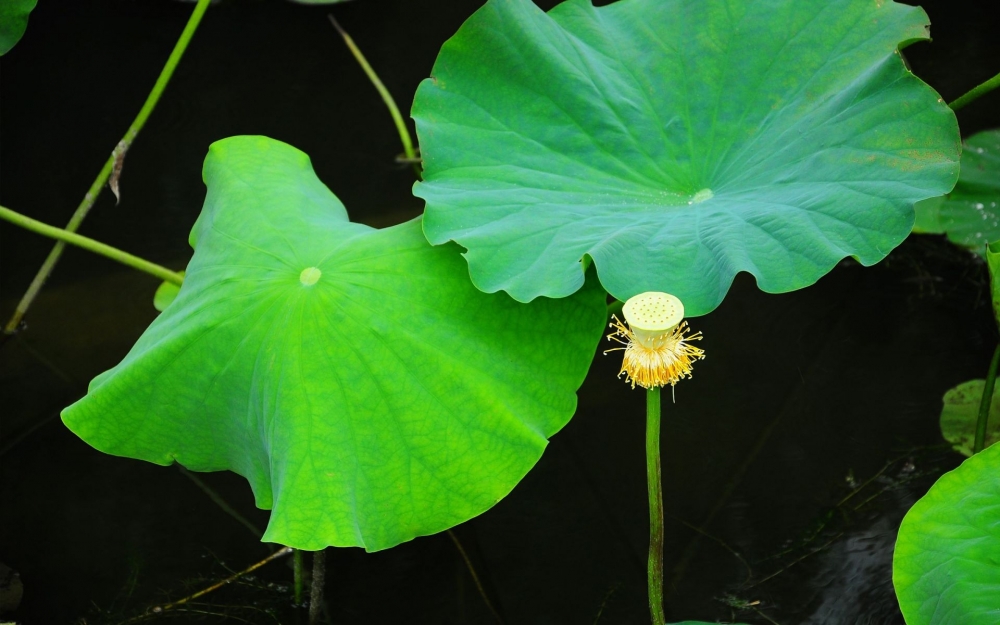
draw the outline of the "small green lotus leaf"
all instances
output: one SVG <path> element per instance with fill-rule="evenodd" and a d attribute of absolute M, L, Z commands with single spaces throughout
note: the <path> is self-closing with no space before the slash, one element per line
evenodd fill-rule
<path fill-rule="evenodd" d="M 473 281 L 486 292 L 505 290 L 518 300 L 569 295 L 584 283 L 584 259 L 592 257 L 604 287 L 620 301 L 647 290 L 677 294 L 691 316 L 707 313 L 719 304 L 738 271 L 752 272 L 765 292 L 783 292 L 809 285 L 848 255 L 867 265 L 879 261 L 911 231 L 914 202 L 950 191 L 957 177 L 960 140 L 955 116 L 934 91 L 906 70 L 896 48 L 927 37 L 927 16 L 921 9 L 889 1 L 823 0 L 626 0 L 595 8 L 589 0 L 569 0 L 545 14 L 529 0 L 489 0 L 443 47 L 429 79 L 420 84 L 413 107 L 425 168 L 425 180 L 413 192 L 428 201 L 423 230 L 433 245 L 453 240 L 465 247 Z"/>
<path fill-rule="evenodd" d="M 943 475 L 907 513 L 901 524 L 893 558 L 893 584 L 907 625 L 995 625 L 1000 622 L 1000 480 L 1000 445 L 994 445 L 966 460 L 960 467 Z"/>
<path fill-rule="evenodd" d="M 1 0 L 0 5 L 0 55 L 6 54 L 22 37 L 26 29 L 30 13 L 35 7 L 38 0 Z"/>
<path fill-rule="evenodd" d="M 985 250 L 985 253 L 990 277 L 991 293 L 991 298 L 995 321 L 1000 329 L 1000 240 L 989 242 Z"/>
<path fill-rule="evenodd" d="M 978 132 L 963 143 L 960 176 L 954 189 L 946 195 L 921 202 L 916 206 L 917 218 L 912 231 L 919 233 L 945 233 L 952 242 L 982 254 L 985 244 L 1000 238 L 1000 129 Z"/>
<path fill-rule="evenodd" d="M 985 384 L 985 380 L 971 380 L 962 383 L 948 390 L 943 397 L 943 407 L 940 419 L 940 426 L 943 437 L 949 442 L 956 451 L 966 456 L 972 456 L 979 409 Z M 992 398 L 985 445 L 989 446 L 1000 440 L 1000 393 L 995 391 Z"/>
<path fill-rule="evenodd" d="M 154 321 L 122 362 L 92 381 L 87 396 L 62 412 L 66 426 L 100 451 L 166 465 L 175 461 L 196 471 L 233 470 L 249 479 L 259 507 L 273 509 L 264 539 L 312 551 L 331 545 L 381 550 L 417 536 L 439 532 L 485 511 L 508 493 L 540 457 L 549 437 L 565 425 L 575 411 L 576 391 L 585 377 L 605 320 L 605 295 L 594 280 L 574 298 L 523 305 L 502 294 L 488 295 L 474 289 L 457 248 L 432 248 L 423 237 L 419 220 L 380 230 L 349 222 L 342 204 L 316 177 L 305 153 L 264 137 L 236 137 L 214 143 L 205 162 L 206 202 L 191 234 L 195 252 L 176 300 Z"/>
<path fill-rule="evenodd" d="M 180 290 L 180 286 L 170 282 L 163 281 L 154 293 L 153 305 L 156 310 L 162 312 L 175 300 Z M 178 272 L 183 276 L 184 272 Z"/>

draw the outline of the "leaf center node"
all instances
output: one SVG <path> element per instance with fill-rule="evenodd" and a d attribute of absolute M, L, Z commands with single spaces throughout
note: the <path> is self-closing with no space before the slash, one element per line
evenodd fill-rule
<path fill-rule="evenodd" d="M 688 203 L 690 205 L 700 203 L 710 199 L 714 196 L 714 192 L 709 188 L 705 188 L 696 192 L 691 198 Z"/>
<path fill-rule="evenodd" d="M 321 270 L 316 267 L 309 267 L 301 271 L 299 279 L 304 286 L 312 286 L 319 280 L 322 274 Z"/>

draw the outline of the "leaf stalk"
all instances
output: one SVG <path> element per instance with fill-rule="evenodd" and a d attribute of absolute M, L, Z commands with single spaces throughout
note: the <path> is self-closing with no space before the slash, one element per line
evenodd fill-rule
<path fill-rule="evenodd" d="M 973 450 L 974 454 L 978 453 L 984 449 L 989 417 L 992 401 L 997 373 L 1000 365 L 1000 343 L 998 343 L 992 357 L 985 382 L 978 415 Z"/>
<path fill-rule="evenodd" d="M 72 233 L 76 232 L 90 211 L 103 187 L 108 181 L 113 171 L 120 171 L 125 154 L 141 130 L 154 109 L 171 78 L 202 18 L 211 0 L 198 0 L 196 5 L 176 44 L 151 91 L 136 117 L 105 163 L 66 226 L 65 231 Z M 54 246 L 38 271 L 3 330 L 7 335 L 15 333 L 25 315 L 59 260 L 68 241 L 61 238 Z M 117 176 L 114 181 L 114 186 L 117 190 Z"/>
<path fill-rule="evenodd" d="M 999 87 L 1000 87 L 1000 72 L 998 74 L 980 84 L 947 105 L 954 111 L 957 111 L 980 97 Z"/>
<path fill-rule="evenodd" d="M 179 285 L 183 284 L 183 275 L 151 262 L 90 238 L 75 233 L 71 231 L 54 227 L 21 214 L 0 205 L 0 218 L 31 231 L 57 240 L 64 245 L 68 243 L 106 257 L 174 284 Z"/>
<path fill-rule="evenodd" d="M 340 25 L 331 13 L 327 15 L 331 23 L 341 36 L 354 57 L 378 92 L 389 111 L 398 132 L 403 148 L 406 160 L 412 164 L 419 179 L 421 172 L 419 165 L 419 159 L 416 154 L 410 133 L 392 95 L 384 85 L 359 48 L 350 36 Z"/>

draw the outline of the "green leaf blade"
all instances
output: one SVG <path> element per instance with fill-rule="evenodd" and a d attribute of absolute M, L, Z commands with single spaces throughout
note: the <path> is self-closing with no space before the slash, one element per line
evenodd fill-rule
<path fill-rule="evenodd" d="M 717 307 L 737 271 L 753 272 L 764 291 L 782 292 L 810 284 L 849 254 L 867 265 L 878 261 L 910 231 L 913 202 L 952 188 L 957 172 L 958 133 L 954 116 L 931 89 L 907 72 L 895 50 L 900 43 L 926 37 L 926 16 L 918 9 L 893 3 L 684 1 L 625 0 L 599 9 L 584 1 L 565 2 L 546 14 L 523 0 L 494 0 L 477 12 L 443 48 L 431 78 L 420 85 L 413 109 L 424 157 L 425 179 L 414 191 L 428 202 L 424 230 L 433 245 L 453 240 L 466 248 L 473 281 L 485 291 L 505 290 L 520 301 L 566 295 L 583 283 L 582 257 L 593 257 L 604 287 L 619 300 L 649 289 L 677 294 L 693 316 Z"/>
<path fill-rule="evenodd" d="M 64 421 L 77 435 L 104 452 L 166 464 L 176 461 L 193 470 L 232 470 L 248 478 L 260 507 L 273 509 L 264 539 L 313 551 L 329 545 L 384 549 L 414 537 L 441 531 L 485 511 L 509 492 L 539 458 L 551 436 L 567 423 L 605 321 L 604 293 L 594 282 L 570 299 L 525 306 L 505 296 L 480 293 L 469 283 L 467 268 L 454 247 L 432 248 L 423 237 L 419 220 L 381 230 L 349 222 L 339 202 L 316 178 L 305 156 L 289 146 L 261 138 L 238 137 L 215 144 L 206 162 L 207 204 L 194 229 L 195 253 L 177 299 L 159 316 L 120 365 L 93 381 L 88 396 L 64 411 Z"/>
<path fill-rule="evenodd" d="M 958 453 L 968 457 L 973 455 L 973 451 L 979 410 L 985 384 L 985 379 L 967 381 L 948 390 L 943 397 L 943 405 L 940 421 L 942 435 Z M 1000 394 L 995 391 L 991 402 L 985 446 L 989 447 L 1000 439 Z"/>
<path fill-rule="evenodd" d="M 902 612 L 908 625 L 987 625 L 1000 621 L 1000 608 L 996 600 L 1000 590 L 1000 501 L 1000 446 L 994 445 L 968 459 L 958 468 L 944 475 L 908 512 L 901 525 L 893 560 L 893 582 Z"/>
<path fill-rule="evenodd" d="M 4 0 L 0 5 L 0 57 L 12 49 L 21 38 L 26 30 L 30 14 L 37 4 L 37 0 Z"/>
<path fill-rule="evenodd" d="M 917 206 L 918 219 L 912 231 L 920 233 L 946 233 L 949 240 L 958 245 L 969 248 L 982 255 L 986 244 L 1000 238 L 1000 129 L 982 131 L 970 137 L 964 142 L 961 158 L 961 172 L 955 188 L 947 195 L 922 202 Z"/>
<path fill-rule="evenodd" d="M 991 301 L 994 315 L 994 319 L 1000 329 L 1000 240 L 993 240 L 986 246 L 985 253 L 990 279 Z"/>

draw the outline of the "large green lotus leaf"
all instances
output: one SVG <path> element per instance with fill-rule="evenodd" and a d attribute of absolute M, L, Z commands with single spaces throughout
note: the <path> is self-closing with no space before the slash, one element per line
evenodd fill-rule
<path fill-rule="evenodd" d="M 960 141 L 955 116 L 934 91 L 906 70 L 896 47 L 927 37 L 927 17 L 920 8 L 879 0 L 625 0 L 595 9 L 588 0 L 571 0 L 544 14 L 529 0 L 489 0 L 443 47 L 429 79 L 420 84 L 413 107 L 425 166 L 425 180 L 414 191 L 428 202 L 423 230 L 434 245 L 453 240 L 465 247 L 473 281 L 484 291 L 506 290 L 519 301 L 568 295 L 583 285 L 587 256 L 594 260 L 603 286 L 620 301 L 645 290 L 669 291 L 682 299 L 689 314 L 704 314 L 719 304 L 737 272 L 750 271 L 766 292 L 783 292 L 809 285 L 848 255 L 867 265 L 879 261 L 911 231 L 914 202 L 948 192 L 957 178 Z"/>
<path fill-rule="evenodd" d="M 22 37 L 26 29 L 30 13 L 35 7 L 38 0 L 0 0 L 0 55 L 6 54 Z"/>
<path fill-rule="evenodd" d="M 940 418 L 940 426 L 943 437 L 949 442 L 956 451 L 966 456 L 971 456 L 973 452 L 979 409 L 986 381 L 981 379 L 964 382 L 948 390 L 943 397 L 943 406 Z M 989 446 L 1000 440 L 1000 394 L 995 390 L 991 403 L 985 445 Z"/>
<path fill-rule="evenodd" d="M 994 445 L 966 460 L 960 467 L 943 475 L 907 513 L 900 527 L 893 559 L 893 583 L 907 625 L 995 625 L 1000 622 L 1000 491 L 1000 445 Z"/>
<path fill-rule="evenodd" d="M 66 426 L 100 451 L 166 465 L 175 462 L 195 471 L 233 470 L 249 479 L 259 507 L 273 509 L 264 539 L 312 551 L 331 545 L 383 549 L 418 536 L 438 532 L 481 513 L 505 496 L 537 461 L 551 436 L 569 421 L 604 324 L 604 294 L 595 281 L 574 298 L 523 305 L 502 294 L 488 295 L 474 289 L 458 250 L 428 246 L 418 220 L 381 230 L 348 221 L 343 205 L 316 177 L 306 155 L 287 145 L 262 137 L 235 137 L 213 144 L 205 163 L 206 203 L 190 235 L 195 252 L 178 296 L 152 324 L 121 363 L 92 381 L 87 396 L 62 412 Z"/>
<path fill-rule="evenodd" d="M 912 231 L 918 233 L 947 234 L 948 239 L 959 245 L 970 248 L 982 255 L 986 243 L 1000 239 L 1000 129 L 977 133 L 965 141 L 961 157 L 961 169 L 958 181 L 953 190 L 943 197 L 925 200 L 916 205 L 916 220 Z"/>

